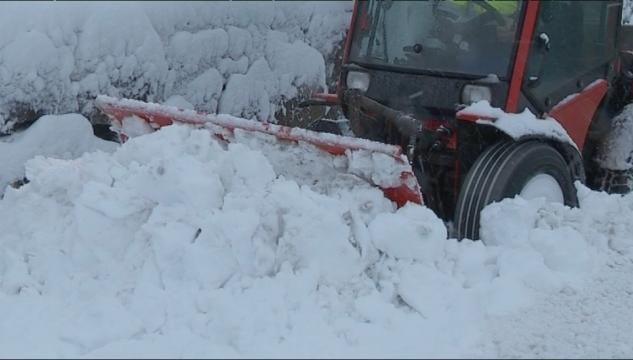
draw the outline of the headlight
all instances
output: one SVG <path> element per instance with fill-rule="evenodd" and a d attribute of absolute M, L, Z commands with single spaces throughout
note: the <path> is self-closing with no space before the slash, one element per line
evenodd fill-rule
<path fill-rule="evenodd" d="M 492 96 L 490 88 L 485 86 L 471 85 L 465 85 L 462 91 L 461 99 L 463 104 L 469 105 L 484 100 L 491 102 L 491 98 Z"/>
<path fill-rule="evenodd" d="M 349 89 L 357 89 L 363 92 L 367 91 L 370 81 L 370 76 L 367 72 L 351 71 L 347 75 L 346 84 Z"/>

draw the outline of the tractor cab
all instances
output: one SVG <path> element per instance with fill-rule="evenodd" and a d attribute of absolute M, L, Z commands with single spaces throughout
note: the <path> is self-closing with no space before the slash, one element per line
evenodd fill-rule
<path fill-rule="evenodd" d="M 473 175 L 488 150 L 502 142 L 514 142 L 516 147 L 528 140 L 544 143 L 560 155 L 568 168 L 565 182 L 560 177 L 549 182 L 561 184 L 565 204 L 572 206 L 576 203 L 573 187 L 560 183 L 577 181 L 597 183 L 593 177 L 601 171 L 594 160 L 602 140 L 609 131 L 611 120 L 630 99 L 630 80 L 623 68 L 623 54 L 618 47 L 621 26 L 622 0 L 575 1 L 451 0 L 407 1 L 356 0 L 354 7 L 337 94 L 337 98 L 355 136 L 402 146 L 417 173 L 426 204 L 445 220 L 459 219 L 464 211 L 477 213 L 471 223 L 478 223 L 478 212 L 490 201 L 517 194 L 522 186 L 529 182 L 528 175 L 510 175 L 507 185 L 478 185 L 505 187 L 500 193 L 479 203 L 471 200 L 472 194 L 465 194 L 473 177 L 488 176 L 489 169 Z M 498 127 L 482 125 L 477 114 L 461 117 L 462 109 L 483 100 L 507 114 L 521 113 L 527 109 L 537 118 L 554 120 L 571 141 L 561 142 L 529 128 L 521 139 Z M 469 231 L 458 231 L 457 237 L 478 237 L 474 224 Z"/>
<path fill-rule="evenodd" d="M 531 5 L 525 1 L 503 0 L 489 1 L 455 0 L 406 1 L 361 0 L 357 2 L 351 27 L 342 81 L 342 89 L 357 88 L 367 96 L 387 106 L 411 113 L 454 111 L 457 105 L 487 100 L 494 106 L 513 113 L 526 108 L 542 115 L 567 96 L 598 78 L 605 78 L 617 57 L 616 40 L 621 14 L 621 1 L 606 0 L 590 1 L 542 1 Z M 521 91 L 509 94 L 509 86 L 513 76 L 517 74 Z M 517 57 L 520 43 L 527 45 L 522 57 Z"/>
<path fill-rule="evenodd" d="M 358 12 L 354 27 L 349 59 L 352 63 L 389 70 L 473 79 L 485 77 L 492 74 L 502 78 L 508 78 L 512 55 L 518 35 L 518 21 L 521 17 L 521 7 L 518 1 L 498 2 L 502 5 L 503 12 L 484 1 L 364 1 L 359 3 Z"/>

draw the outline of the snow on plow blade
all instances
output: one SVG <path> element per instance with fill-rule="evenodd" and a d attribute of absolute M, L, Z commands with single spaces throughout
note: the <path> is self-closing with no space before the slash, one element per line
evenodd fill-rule
<path fill-rule="evenodd" d="M 299 128 L 294 128 L 239 118 L 228 115 L 220 115 L 199 113 L 192 110 L 184 110 L 175 107 L 126 99 L 120 99 L 102 95 L 96 98 L 95 105 L 111 120 L 114 130 L 118 132 L 121 142 L 127 141 L 128 135 L 126 131 L 126 121 L 137 122 L 141 120 L 153 130 L 176 123 L 188 124 L 196 127 L 208 129 L 212 134 L 224 141 L 230 142 L 235 130 L 272 135 L 280 141 L 310 144 L 319 149 L 334 156 L 347 156 L 351 173 L 380 188 L 387 198 L 395 202 L 399 207 L 409 202 L 422 204 L 422 196 L 415 176 L 400 147 L 367 140 L 317 132 Z M 374 165 L 368 173 L 366 165 L 354 166 L 355 159 L 362 157 L 357 154 L 371 155 Z"/>

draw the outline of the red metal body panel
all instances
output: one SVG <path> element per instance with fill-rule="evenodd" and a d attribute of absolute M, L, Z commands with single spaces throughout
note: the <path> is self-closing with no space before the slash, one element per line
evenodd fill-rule
<path fill-rule="evenodd" d="M 514 64 L 511 78 L 509 91 L 505 109 L 506 112 L 511 113 L 515 113 L 517 110 L 525 70 L 527 62 L 533 34 L 538 13 L 539 1 L 527 1 L 524 20 Z"/>
<path fill-rule="evenodd" d="M 496 120 L 496 117 L 489 116 L 475 113 L 469 112 L 462 110 L 463 111 L 458 111 L 456 114 L 456 119 L 466 121 L 472 122 L 476 122 L 479 120 L 488 120 L 492 121 Z"/>
<path fill-rule="evenodd" d="M 312 94 L 311 95 L 311 99 L 314 100 L 318 101 L 322 104 L 325 105 L 332 106 L 340 104 L 340 98 L 339 100 L 338 94 L 322 93 L 314 93 Z"/>
<path fill-rule="evenodd" d="M 559 122 L 567 132 L 577 146 L 580 151 L 582 151 L 589 126 L 598 107 L 608 89 L 608 84 L 606 80 L 602 79 L 596 81 L 588 86 L 579 93 L 570 96 L 555 106 L 548 114 Z"/>
<path fill-rule="evenodd" d="M 346 39 L 344 47 L 343 58 L 342 57 L 343 64 L 346 64 L 348 60 L 353 34 L 354 27 L 358 14 L 359 0 L 354 0 L 353 5 L 353 10 L 349 25 L 347 34 L 346 35 Z"/>
<path fill-rule="evenodd" d="M 417 179 L 413 172 L 403 172 L 400 177 L 401 181 L 401 185 L 397 187 L 386 188 L 382 188 L 385 197 L 396 203 L 398 207 L 402 207 L 408 202 L 419 204 L 423 203 L 422 195 L 420 191 Z M 415 186 L 411 186 L 410 184 L 415 184 Z"/>

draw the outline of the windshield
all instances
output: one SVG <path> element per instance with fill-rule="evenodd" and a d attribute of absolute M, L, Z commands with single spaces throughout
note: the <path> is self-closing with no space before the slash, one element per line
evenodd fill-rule
<path fill-rule="evenodd" d="M 358 6 L 358 11 L 354 26 L 353 39 L 350 51 L 350 61 L 367 65 L 378 65 L 425 71 L 486 76 L 493 73 L 501 78 L 506 78 L 509 71 L 510 58 L 515 45 L 521 2 L 508 0 L 484 1 L 453 0 L 413 1 L 396 1 L 360 0 Z"/>

